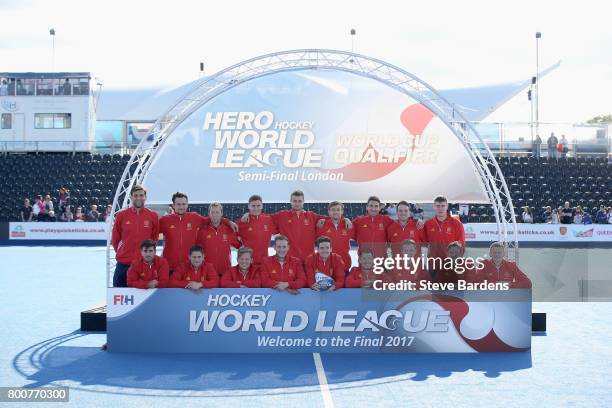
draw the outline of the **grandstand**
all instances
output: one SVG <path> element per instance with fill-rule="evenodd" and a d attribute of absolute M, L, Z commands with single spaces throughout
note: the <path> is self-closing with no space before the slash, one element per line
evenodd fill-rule
<path fill-rule="evenodd" d="M 87 208 L 93 204 L 103 207 L 112 203 L 115 191 L 130 156 L 126 154 L 93 154 L 86 152 L 64 153 L 49 152 L 45 153 L 10 153 L 0 156 L 0 174 L 5 175 L 0 192 L 0 221 L 19 221 L 19 211 L 25 197 L 33 202 L 36 195 L 50 195 L 56 204 L 60 187 L 67 187 L 70 191 L 70 203 L 72 207 L 80 206 Z M 527 205 L 532 209 L 538 222 L 545 206 L 560 207 L 567 200 L 571 205 L 591 209 L 600 205 L 612 206 L 612 168 L 604 157 L 571 157 L 555 159 L 526 157 L 497 157 L 517 210 Z M 462 216 L 462 222 L 495 222 L 493 211 L 490 205 L 471 206 L 469 215 Z M 225 204 L 225 215 L 232 220 L 238 218 L 247 211 L 246 196 L 245 203 Z M 346 206 L 344 214 L 351 219 L 365 212 L 365 204 L 354 203 Z M 288 203 L 266 203 L 264 210 L 269 213 L 290 208 Z M 305 208 L 322 214 L 327 214 L 327 203 L 307 203 Z M 191 210 L 207 214 L 207 205 L 193 204 Z M 457 211 L 458 202 L 450 207 Z M 163 213 L 165 208 L 156 208 Z"/>

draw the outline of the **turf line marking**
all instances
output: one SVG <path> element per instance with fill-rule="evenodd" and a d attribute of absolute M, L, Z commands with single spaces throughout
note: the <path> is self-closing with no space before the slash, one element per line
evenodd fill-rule
<path fill-rule="evenodd" d="M 313 357 L 318 379 L 319 382 L 325 408 L 333 408 L 334 406 L 331 394 L 322 362 L 321 357 L 319 353 L 313 353 Z"/>

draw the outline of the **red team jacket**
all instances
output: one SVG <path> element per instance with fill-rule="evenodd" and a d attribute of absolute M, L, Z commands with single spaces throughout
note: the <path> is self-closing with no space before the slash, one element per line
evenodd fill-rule
<path fill-rule="evenodd" d="M 430 274 L 419 265 L 416 269 L 415 273 L 413 274 L 411 269 L 396 269 L 388 271 L 380 275 L 380 279 L 388 283 L 397 283 L 404 280 L 417 283 L 417 289 L 418 287 L 418 283 L 422 280 L 430 281 L 431 279 Z"/>
<path fill-rule="evenodd" d="M 174 214 L 169 214 L 160 218 L 160 231 L 164 237 L 164 246 L 162 256 L 167 259 L 171 270 L 176 269 L 182 262 L 189 262 L 189 250 L 196 242 L 199 229 L 203 226 L 209 223 L 208 219 L 194 212 L 188 212 L 181 216 Z"/>
<path fill-rule="evenodd" d="M 492 260 L 487 259 L 483 261 L 484 268 L 475 272 L 473 271 L 467 276 L 471 278 L 466 280 L 474 282 L 482 282 L 486 280 L 491 283 L 502 282 L 510 282 L 510 288 L 531 288 L 532 284 L 530 280 L 518 267 L 515 263 L 503 259 L 498 270 Z"/>
<path fill-rule="evenodd" d="M 133 207 L 129 207 L 118 212 L 115 219 L 112 232 L 111 242 L 116 254 L 116 259 L 118 263 L 129 265 L 134 260 L 140 258 L 140 245 L 143 240 L 151 239 L 157 242 L 159 231 L 159 222 L 157 213 L 146 208 L 142 208 L 138 211 Z"/>
<path fill-rule="evenodd" d="M 420 254 L 420 245 L 424 240 L 424 229 L 417 229 L 417 220 L 410 218 L 407 222 L 406 226 L 402 228 L 401 224 L 397 221 L 395 221 L 388 226 L 386 232 L 386 239 L 392 250 L 393 254 L 397 254 L 401 252 L 401 243 L 405 240 L 411 239 L 417 242 L 417 254 Z"/>
<path fill-rule="evenodd" d="M 302 211 L 298 214 L 295 210 L 284 210 L 272 215 L 279 233 L 287 237 L 290 245 L 289 255 L 299 258 L 301 261 L 305 261 L 306 257 L 313 252 L 316 235 L 316 224 L 319 219 L 326 218 L 310 211 Z"/>
<path fill-rule="evenodd" d="M 249 215 L 249 219 L 246 223 L 239 220 L 236 221 L 239 227 L 239 231 L 238 233 L 243 245 L 252 249 L 253 251 L 253 260 L 256 265 L 261 263 L 264 258 L 268 257 L 268 249 L 272 235 L 277 234 L 278 232 L 273 217 L 268 214 L 262 214 L 258 216 Z"/>
<path fill-rule="evenodd" d="M 352 262 L 349 252 L 350 250 L 350 240 L 354 238 L 354 228 L 348 229 L 347 230 L 344 218 L 341 218 L 338 225 L 335 225 L 330 218 L 325 220 L 325 222 L 322 228 L 317 228 L 316 234 L 317 238 L 321 236 L 325 236 L 331 239 L 333 252 L 341 256 L 345 265 L 346 270 L 350 269 Z"/>
<path fill-rule="evenodd" d="M 170 278 L 169 286 L 175 288 L 184 288 L 191 282 L 201 282 L 204 288 L 215 288 L 219 287 L 219 277 L 212 264 L 205 262 L 197 269 L 192 266 L 190 262 L 186 262 L 179 265 Z"/>
<path fill-rule="evenodd" d="M 264 258 L 260 271 L 261 281 L 261 287 L 272 288 L 280 282 L 288 282 L 290 289 L 297 289 L 304 288 L 306 284 L 306 277 L 302 266 L 302 262 L 299 258 L 293 257 L 288 255 L 285 259 L 282 267 L 276 256 L 271 256 Z"/>
<path fill-rule="evenodd" d="M 332 252 L 329 258 L 324 262 L 318 253 L 313 253 L 307 257 L 305 262 L 307 283 L 310 288 L 315 282 L 315 276 L 316 272 L 321 272 L 333 278 L 335 282 L 335 287 L 340 288 L 344 287 L 345 265 L 341 257 L 337 254 Z"/>
<path fill-rule="evenodd" d="M 231 246 L 239 248 L 240 244 L 235 233 L 231 229 L 230 227 L 221 223 L 217 229 L 211 225 L 201 228 L 198 234 L 197 242 L 204 248 L 205 256 L 205 261 L 213 265 L 217 273 L 221 276 L 231 267 Z"/>
<path fill-rule="evenodd" d="M 148 264 L 140 257 L 132 262 L 127 273 L 127 283 L 128 287 L 147 289 L 149 281 L 154 280 L 158 280 L 157 288 L 163 288 L 168 287 L 169 279 L 169 267 L 166 259 L 156 255 L 152 264 Z"/>
<path fill-rule="evenodd" d="M 222 277 L 220 283 L 220 287 L 225 288 L 239 288 L 243 285 L 252 288 L 257 288 L 261 287 L 261 281 L 258 267 L 252 264 L 245 277 L 241 271 L 240 266 L 236 265 L 225 272 Z"/>
<path fill-rule="evenodd" d="M 357 217 L 353 222 L 353 225 L 355 238 L 359 245 L 359 252 L 364 248 L 369 248 L 373 250 L 375 257 L 384 257 L 386 254 L 386 228 L 394 222 L 388 215 L 377 215 L 373 217 L 366 215 Z"/>
<path fill-rule="evenodd" d="M 445 258 L 447 255 L 447 247 L 449 243 L 456 241 L 460 241 L 465 249 L 465 237 L 463 225 L 460 221 L 452 217 L 449 213 L 446 219 L 441 223 L 435 216 L 425 222 L 423 238 L 429 245 L 428 257 L 432 258 L 437 257 Z"/>
<path fill-rule="evenodd" d="M 350 272 L 345 279 L 345 288 L 361 288 L 364 281 L 369 279 L 373 280 L 376 275 L 371 271 L 364 277 L 364 273 L 360 266 L 356 266 L 351 268 Z"/>

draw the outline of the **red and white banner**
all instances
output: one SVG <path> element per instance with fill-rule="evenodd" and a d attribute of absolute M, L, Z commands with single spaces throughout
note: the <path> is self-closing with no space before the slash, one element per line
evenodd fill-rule
<path fill-rule="evenodd" d="M 569 224 L 518 224 L 518 238 L 519 242 L 612 242 L 612 225 L 604 224 L 579 225 Z M 473 223 L 464 225 L 466 241 L 487 242 L 496 241 L 498 232 L 496 223 Z"/>

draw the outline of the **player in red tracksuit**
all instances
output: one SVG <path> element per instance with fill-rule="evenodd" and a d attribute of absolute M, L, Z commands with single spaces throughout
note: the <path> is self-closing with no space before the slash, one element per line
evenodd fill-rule
<path fill-rule="evenodd" d="M 290 247 L 290 256 L 294 256 L 304 262 L 306 258 L 314 249 L 314 244 L 316 237 L 316 229 L 318 225 L 322 226 L 324 221 L 327 217 L 322 216 L 310 211 L 304 211 L 304 192 L 297 190 L 291 194 L 291 210 L 284 210 L 272 215 L 276 228 L 277 232 L 285 236 L 289 239 Z M 250 218 L 248 213 L 241 218 L 241 222 L 246 222 Z M 351 225 L 350 220 L 344 219 L 345 224 L 349 229 Z"/>
<path fill-rule="evenodd" d="M 299 293 L 298 289 L 306 287 L 306 278 L 302 264 L 300 259 L 289 255 L 290 245 L 288 238 L 282 235 L 276 235 L 274 242 L 274 246 L 276 254 L 268 257 L 263 260 L 260 271 L 261 281 L 262 287 L 275 289 L 281 291 L 286 290 L 290 293 L 295 294 Z"/>
<path fill-rule="evenodd" d="M 433 278 L 432 281 L 439 283 L 452 283 L 456 286 L 459 279 L 466 280 L 466 277 L 472 276 L 473 272 L 471 269 L 464 266 L 464 262 L 457 259 L 462 258 L 463 250 L 463 243 L 456 241 L 448 244 L 445 258 L 430 259 L 430 262 L 434 265 L 430 265 Z M 462 262 L 460 266 L 457 263 L 461 261 Z M 452 263 L 449 261 L 452 259 Z"/>
<path fill-rule="evenodd" d="M 491 245 L 489 254 L 491 259 L 487 259 L 482 262 L 484 267 L 480 270 L 473 272 L 467 280 L 473 282 L 484 282 L 485 280 L 489 283 L 504 282 L 508 282 L 510 288 L 532 288 L 532 283 L 528 276 L 523 273 L 515 263 L 504 259 L 505 253 L 504 243 L 496 242 Z"/>
<path fill-rule="evenodd" d="M 387 240 L 386 229 L 394 222 L 389 216 L 380 214 L 381 204 L 380 199 L 375 196 L 368 197 L 367 208 L 367 214 L 353 219 L 353 225 L 355 240 L 358 242 L 359 252 L 364 248 L 368 248 L 373 250 L 375 257 L 386 257 L 386 242 Z"/>
<path fill-rule="evenodd" d="M 321 227 L 317 226 L 317 237 L 325 236 L 331 239 L 333 251 L 342 257 L 346 270 L 350 269 L 352 262 L 349 251 L 350 251 L 350 240 L 354 238 L 354 232 L 353 228 L 348 228 L 343 220 L 343 204 L 337 201 L 334 201 L 329 204 L 328 209 L 329 218 L 325 220 Z"/>
<path fill-rule="evenodd" d="M 398 220 L 393 222 L 387 227 L 386 234 L 387 239 L 393 255 L 401 253 L 401 249 L 402 243 L 406 240 L 414 240 L 417 244 L 417 252 L 416 257 L 420 256 L 420 245 L 423 241 L 424 229 L 419 227 L 419 222 L 415 219 L 411 217 L 410 208 L 409 204 L 405 201 L 402 201 L 397 204 L 397 212 Z"/>
<path fill-rule="evenodd" d="M 140 257 L 132 261 L 127 273 L 127 286 L 142 289 L 163 288 L 168 287 L 169 275 L 169 267 L 167 261 L 163 258 L 156 255 L 156 243 L 152 240 L 143 240 L 140 246 Z"/>
<path fill-rule="evenodd" d="M 114 271 L 113 282 L 113 287 L 127 287 L 127 281 L 126 275 L 129 267 L 132 262 L 140 257 L 140 244 L 148 238 L 157 242 L 159 231 L 159 225 L 157 213 L 144 207 L 146 199 L 146 191 L 141 185 L 134 185 L 130 191 L 131 206 L 118 212 L 115 218 L 112 231 L 111 243 L 116 254 L 116 259 L 117 263 Z"/>
<path fill-rule="evenodd" d="M 346 268 L 341 256 L 332 251 L 332 246 L 331 239 L 323 235 L 316 240 L 316 247 L 317 251 L 308 256 L 305 263 L 306 271 L 307 283 L 310 288 L 316 291 L 321 290 L 316 280 L 316 273 L 320 272 L 334 279 L 334 283 L 328 290 L 335 290 L 344 287 L 345 272 Z"/>
<path fill-rule="evenodd" d="M 376 275 L 373 272 L 374 260 L 374 252 L 370 249 L 363 249 L 358 257 L 359 266 L 352 267 L 349 274 L 345 279 L 345 288 L 371 288 Z"/>
<path fill-rule="evenodd" d="M 254 265 L 253 260 L 253 250 L 248 247 L 241 247 L 237 253 L 237 265 L 227 270 L 222 277 L 221 280 L 220 286 L 224 288 L 257 288 L 261 287 L 261 281 L 258 266 Z"/>
<path fill-rule="evenodd" d="M 237 220 L 239 237 L 243 245 L 253 250 L 253 260 L 255 265 L 259 265 L 268 255 L 268 250 L 272 236 L 278 233 L 273 217 L 271 215 L 262 213 L 263 207 L 262 197 L 258 195 L 254 195 L 249 198 L 248 206 L 249 210 L 248 218 Z"/>
<path fill-rule="evenodd" d="M 400 266 L 402 268 L 396 268 L 382 275 L 382 280 L 386 282 L 392 282 L 397 283 L 403 280 L 417 283 L 417 289 L 419 283 L 421 280 L 430 281 L 431 279 L 430 275 L 424 268 L 422 258 L 419 257 L 418 252 L 418 245 L 415 240 L 408 239 L 410 240 L 404 240 L 400 245 L 400 255 L 407 257 L 406 263 L 402 258 Z"/>
<path fill-rule="evenodd" d="M 204 262 L 204 256 L 203 249 L 200 245 L 195 245 L 190 248 L 189 255 L 189 261 L 179 265 L 170 278 L 169 286 L 175 288 L 184 288 L 196 291 L 202 288 L 215 288 L 219 287 L 219 277 L 212 264 Z"/>
<path fill-rule="evenodd" d="M 210 219 L 195 212 L 187 212 L 188 206 L 188 198 L 186 194 L 178 192 L 172 196 L 172 206 L 175 212 L 161 217 L 159 223 L 160 227 L 160 231 L 163 235 L 164 245 L 162 256 L 168 260 L 171 272 L 178 267 L 181 263 L 188 262 L 189 258 L 189 249 L 196 244 L 199 230 L 203 227 L 207 227 L 210 223 Z M 236 231 L 237 227 L 234 223 L 223 218 L 222 223 Z"/>
<path fill-rule="evenodd" d="M 447 255 L 448 244 L 452 242 L 460 242 L 465 250 L 465 237 L 463 225 L 459 220 L 452 217 L 448 210 L 448 203 L 446 198 L 442 196 L 435 197 L 433 206 L 435 211 L 435 216 L 425 222 L 424 234 L 423 236 L 424 240 L 428 245 L 428 258 L 434 258 L 439 257 L 444 259 Z"/>
<path fill-rule="evenodd" d="M 221 203 L 211 203 L 209 209 L 210 225 L 201 228 L 199 232 L 197 241 L 204 249 L 206 262 L 213 265 L 217 273 L 221 276 L 231 267 L 231 247 L 239 248 L 240 244 L 236 235 L 231 228 L 222 223 L 222 218 L 223 212 Z"/>

